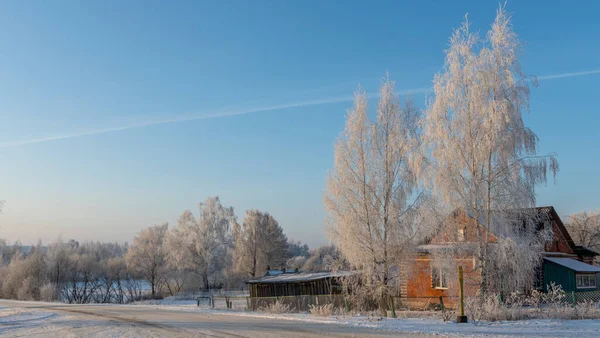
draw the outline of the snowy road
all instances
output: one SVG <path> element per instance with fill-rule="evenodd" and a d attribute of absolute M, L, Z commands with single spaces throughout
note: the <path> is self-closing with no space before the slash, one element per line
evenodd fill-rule
<path fill-rule="evenodd" d="M 533 319 L 520 321 L 488 322 L 458 324 L 433 318 L 379 319 L 362 316 L 316 317 L 305 314 L 290 314 L 274 315 L 258 312 L 214 310 L 197 308 L 193 301 L 186 304 L 152 305 L 69 305 L 56 303 L 26 302 L 0 300 L 0 336 L 5 337 L 208 337 L 358 337 L 377 338 L 394 336 L 399 337 L 451 336 L 490 337 L 600 337 L 600 320 Z"/>
<path fill-rule="evenodd" d="M 411 333 L 393 333 L 385 331 L 330 324 L 287 320 L 195 312 L 171 311 L 148 306 L 90 305 L 69 305 L 46 303 L 9 301 L 0 300 L 0 335 L 8 337 L 157 337 L 332 337 L 353 337 L 424 336 Z"/>

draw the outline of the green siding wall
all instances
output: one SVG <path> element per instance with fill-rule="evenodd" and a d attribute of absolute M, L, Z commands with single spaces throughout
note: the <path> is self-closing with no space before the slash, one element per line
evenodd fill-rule
<path fill-rule="evenodd" d="M 572 270 L 560 265 L 544 260 L 543 266 L 544 284 L 544 288 L 547 290 L 551 282 L 553 282 L 557 285 L 561 285 L 563 290 L 566 292 L 576 291 L 575 276 L 575 272 Z"/>
<path fill-rule="evenodd" d="M 543 267 L 544 289 L 547 290 L 551 282 L 553 282 L 557 285 L 561 285 L 563 290 L 566 292 L 573 292 L 571 291 L 580 292 L 600 290 L 596 288 L 577 289 L 576 286 L 575 271 L 565 267 L 561 265 L 556 264 L 552 262 L 544 260 Z M 600 274 L 596 274 L 597 284 L 595 285 L 600 286 Z"/>

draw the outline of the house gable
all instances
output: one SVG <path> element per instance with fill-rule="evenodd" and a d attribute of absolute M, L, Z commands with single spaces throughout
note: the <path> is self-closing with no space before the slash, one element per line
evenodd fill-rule
<path fill-rule="evenodd" d="M 440 230 L 432 237 L 429 243 L 434 244 L 442 244 L 464 242 L 469 242 L 473 243 L 478 241 L 478 235 L 477 231 L 485 231 L 481 225 L 476 222 L 473 218 L 469 216 L 462 209 L 456 209 L 443 223 Z M 490 233 L 488 238 L 489 242 L 496 242 L 496 237 Z"/>
<path fill-rule="evenodd" d="M 444 222 L 440 230 L 430 239 L 429 243 L 434 244 L 446 244 L 462 242 L 469 242 L 473 243 L 478 241 L 478 231 L 486 232 L 482 225 L 477 222 L 462 209 L 456 209 Z M 545 219 L 537 224 L 537 230 L 542 230 L 545 224 L 551 223 L 552 228 L 552 240 L 545 244 L 545 252 L 553 252 L 574 255 L 576 246 L 573 241 L 562 221 L 552 206 L 544 207 L 532 208 Z M 497 237 L 491 232 L 487 234 L 489 235 L 488 242 L 492 243 L 497 241 Z"/>
<path fill-rule="evenodd" d="M 575 254 L 575 244 L 567 230 L 564 224 L 552 206 L 547 207 L 536 208 L 542 212 L 546 212 L 552 224 L 553 236 L 553 240 L 551 243 L 547 243 L 545 250 L 548 252 L 558 252 L 570 254 Z"/>

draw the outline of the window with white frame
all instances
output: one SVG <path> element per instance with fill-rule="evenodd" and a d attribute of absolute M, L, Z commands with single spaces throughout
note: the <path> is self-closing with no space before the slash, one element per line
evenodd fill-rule
<path fill-rule="evenodd" d="M 576 287 L 579 288 L 595 288 L 596 286 L 596 275 L 594 274 L 577 274 L 576 277 Z"/>
<path fill-rule="evenodd" d="M 443 269 L 439 267 L 432 267 L 432 284 L 433 288 L 440 289 L 446 289 L 448 288 L 447 279 L 446 273 L 444 273 Z"/>
<path fill-rule="evenodd" d="M 463 241 L 465 240 L 465 236 L 466 228 L 461 228 L 463 229 L 458 229 L 458 241 Z"/>

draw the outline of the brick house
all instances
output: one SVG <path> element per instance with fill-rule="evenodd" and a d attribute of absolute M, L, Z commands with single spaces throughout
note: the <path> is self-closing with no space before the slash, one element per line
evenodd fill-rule
<path fill-rule="evenodd" d="M 490 243 L 496 242 L 497 238 L 493 231 L 487 233 L 475 219 L 462 210 L 456 210 L 448 218 L 440 230 L 424 244 L 419 246 L 416 254 L 401 271 L 401 300 L 408 305 L 423 306 L 423 304 L 439 304 L 440 296 L 445 305 L 453 305 L 458 294 L 458 277 L 457 269 L 459 265 L 463 267 L 465 284 L 465 296 L 477 295 L 481 278 L 477 263 L 473 254 L 477 247 L 477 231 L 488 237 Z M 527 209 L 527 213 L 537 230 L 551 229 L 551 240 L 546 243 L 543 264 L 535 273 L 536 281 L 532 288 L 542 289 L 551 282 L 559 284 L 564 281 L 553 276 L 564 275 L 561 269 L 572 270 L 572 277 L 565 289 L 572 284 L 574 291 L 587 291 L 593 288 L 591 284 L 600 286 L 600 269 L 591 265 L 597 253 L 583 247 L 575 245 L 562 221 L 552 206 Z M 453 251 L 451 262 L 446 255 L 439 254 L 449 249 Z M 578 285 L 587 283 L 587 287 L 575 288 L 576 281 Z M 599 281 L 592 283 L 591 279 Z M 444 264 L 439 263 L 443 258 Z M 586 270 L 579 272 L 575 269 Z"/>

